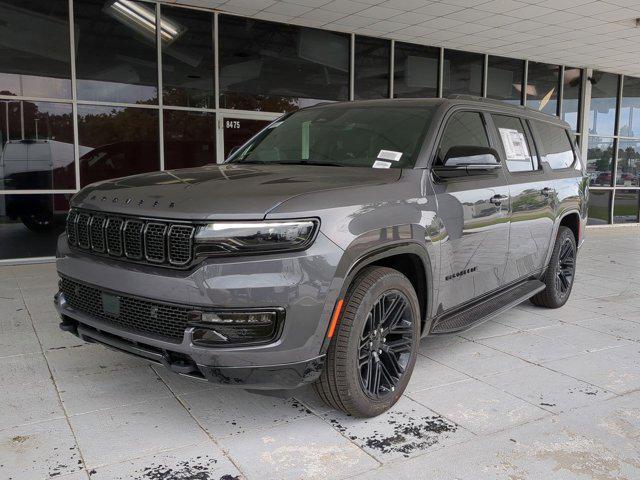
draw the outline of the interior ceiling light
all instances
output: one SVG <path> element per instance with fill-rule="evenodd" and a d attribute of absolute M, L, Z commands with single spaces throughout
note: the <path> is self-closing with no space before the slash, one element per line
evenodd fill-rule
<path fill-rule="evenodd" d="M 155 41 L 156 31 L 156 18 L 155 9 L 146 6 L 130 0 L 113 0 L 105 3 L 104 12 L 124 24 L 132 28 L 147 38 Z M 176 40 L 182 33 L 183 29 L 177 24 L 165 18 L 161 18 L 160 23 L 160 34 L 163 43 L 169 44 Z"/>

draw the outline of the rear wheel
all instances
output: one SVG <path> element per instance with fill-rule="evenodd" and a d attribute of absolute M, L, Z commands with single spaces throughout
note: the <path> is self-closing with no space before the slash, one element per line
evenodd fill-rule
<path fill-rule="evenodd" d="M 315 385 L 317 393 L 329 405 L 354 416 L 369 417 L 382 413 L 395 404 L 408 384 L 417 356 L 420 332 L 420 309 L 416 294 L 410 281 L 398 271 L 384 267 L 369 267 L 357 276 L 345 299 L 343 311 L 328 350 L 324 370 Z"/>
<path fill-rule="evenodd" d="M 534 305 L 550 308 L 558 308 L 564 305 L 569 298 L 575 277 L 575 273 L 577 253 L 577 248 L 575 238 L 573 232 L 565 226 L 560 226 L 551 258 L 543 279 L 542 279 L 546 286 L 545 290 L 540 292 L 530 299 Z"/>

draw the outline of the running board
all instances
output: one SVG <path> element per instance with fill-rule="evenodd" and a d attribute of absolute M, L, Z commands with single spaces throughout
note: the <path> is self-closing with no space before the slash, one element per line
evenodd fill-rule
<path fill-rule="evenodd" d="M 528 299 L 546 288 L 545 284 L 539 280 L 528 280 L 513 287 L 478 302 L 467 308 L 450 313 L 436 319 L 435 325 L 431 333 L 436 334 L 450 333 L 464 330 L 488 320 L 497 315 Z"/>

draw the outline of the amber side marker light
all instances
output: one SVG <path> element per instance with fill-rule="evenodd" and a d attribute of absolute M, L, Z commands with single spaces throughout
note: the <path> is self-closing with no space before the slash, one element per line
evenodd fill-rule
<path fill-rule="evenodd" d="M 341 298 L 337 303 L 333 314 L 327 334 L 327 338 L 331 339 L 334 333 L 337 324 L 339 319 L 343 304 L 343 300 Z"/>

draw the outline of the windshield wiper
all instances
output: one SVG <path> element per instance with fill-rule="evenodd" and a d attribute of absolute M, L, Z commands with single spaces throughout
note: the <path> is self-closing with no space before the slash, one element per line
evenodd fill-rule
<path fill-rule="evenodd" d="M 295 162 L 295 164 L 311 165 L 320 166 L 332 166 L 343 167 L 344 165 L 342 164 L 330 162 L 316 162 L 314 161 L 312 162 L 304 160 L 299 161 L 301 162 Z"/>

